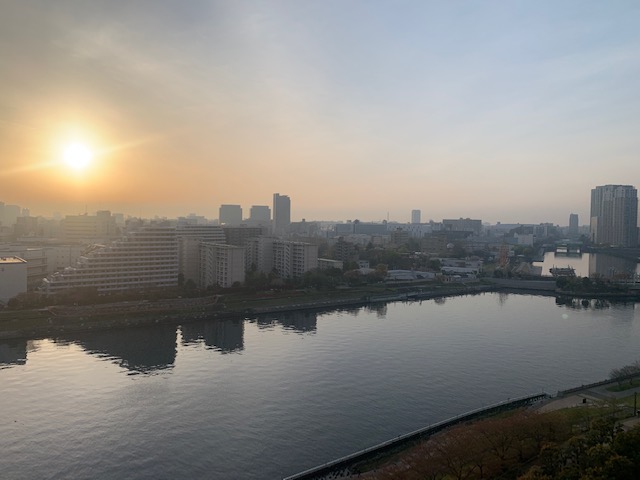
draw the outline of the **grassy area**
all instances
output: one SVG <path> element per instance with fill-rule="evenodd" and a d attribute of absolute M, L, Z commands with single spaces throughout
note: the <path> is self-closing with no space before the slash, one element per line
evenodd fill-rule
<path fill-rule="evenodd" d="M 625 406 L 633 408 L 634 406 L 635 399 L 636 395 L 634 393 L 630 395 L 622 398 L 618 400 L 618 403 Z M 638 399 L 637 402 L 636 406 L 640 409 L 640 399 Z"/>
<path fill-rule="evenodd" d="M 236 293 L 223 295 L 222 301 L 228 309 L 258 308 L 291 304 L 307 304 L 325 301 L 352 299 L 359 299 L 365 296 L 396 293 L 394 289 L 389 289 L 384 286 L 369 286 L 367 287 L 358 287 L 341 290 L 319 291 L 314 289 L 304 290 L 274 291 L 259 292 L 255 294 L 250 294 Z"/>

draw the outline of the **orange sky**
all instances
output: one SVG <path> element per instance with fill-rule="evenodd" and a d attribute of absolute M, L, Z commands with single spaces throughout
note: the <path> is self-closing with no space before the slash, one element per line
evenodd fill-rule
<path fill-rule="evenodd" d="M 73 213 L 103 209 L 134 215 L 169 217 L 194 213 L 216 219 L 220 203 L 241 203 L 247 215 L 250 205 L 270 205 L 274 191 L 292 197 L 292 219 L 347 219 L 408 221 L 411 209 L 421 209 L 423 220 L 468 217 L 494 222 L 568 223 L 569 212 L 580 213 L 581 223 L 587 223 L 590 188 L 604 183 L 638 184 L 640 108 L 636 82 L 640 72 L 640 9 L 632 3 L 613 9 L 596 2 L 582 2 L 579 15 L 571 6 L 544 2 L 526 5 L 488 2 L 481 7 L 443 2 L 409 2 L 403 7 L 336 2 L 280 2 L 276 5 L 250 2 L 196 2 L 190 3 L 36 2 L 11 2 L 0 17 L 0 57 L 6 67 L 0 80 L 0 201 L 30 208 L 32 214 Z M 62 150 L 72 141 L 83 142 L 96 152 L 92 166 L 80 174 L 62 163 Z"/>

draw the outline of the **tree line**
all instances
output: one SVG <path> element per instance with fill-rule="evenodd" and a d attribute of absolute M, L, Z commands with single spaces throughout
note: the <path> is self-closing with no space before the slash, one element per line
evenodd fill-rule
<path fill-rule="evenodd" d="M 583 407 L 545 413 L 526 410 L 455 427 L 432 437 L 364 477 L 373 480 L 468 480 L 485 479 L 540 480 L 630 480 L 640 478 L 640 428 L 622 431 L 618 419 L 619 409 L 615 407 Z"/>

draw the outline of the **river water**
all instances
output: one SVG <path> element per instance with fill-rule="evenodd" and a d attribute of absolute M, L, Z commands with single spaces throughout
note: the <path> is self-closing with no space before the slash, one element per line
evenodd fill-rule
<path fill-rule="evenodd" d="M 570 267 L 574 268 L 576 275 L 582 277 L 592 277 L 596 275 L 603 278 L 613 278 L 626 275 L 635 275 L 640 276 L 640 264 L 634 261 L 629 260 L 600 253 L 587 253 L 580 255 L 567 256 L 566 254 L 557 254 L 554 252 L 546 252 L 544 257 L 543 262 L 534 262 L 533 265 L 542 267 L 542 275 L 550 276 L 550 268 L 557 267 Z"/>
<path fill-rule="evenodd" d="M 603 305 L 589 304 L 557 305 L 555 298 L 493 293 L 322 313 L 300 313 L 240 321 L 208 321 L 176 327 L 167 326 L 77 334 L 62 338 L 0 342 L 0 477 L 4 479 L 62 478 L 87 479 L 168 479 L 183 478 L 270 479 L 280 478 L 469 410 L 514 397 L 543 391 L 550 392 L 607 378 L 610 370 L 637 360 L 640 341 L 640 316 L 635 304 Z"/>

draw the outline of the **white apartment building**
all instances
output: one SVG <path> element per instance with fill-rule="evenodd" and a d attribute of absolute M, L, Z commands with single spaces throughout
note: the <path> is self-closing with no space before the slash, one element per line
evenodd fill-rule
<path fill-rule="evenodd" d="M 5 303 L 12 298 L 19 294 L 27 291 L 27 262 L 21 258 L 13 256 L 4 256 L 0 258 L 0 302 Z"/>
<path fill-rule="evenodd" d="M 199 286 L 202 288 L 217 285 L 223 288 L 229 288 L 236 282 L 244 283 L 245 279 L 245 248 L 231 245 L 202 242 L 200 245 L 200 255 L 201 261 Z"/>
<path fill-rule="evenodd" d="M 302 242 L 297 242 L 284 240 L 268 237 L 262 237 L 249 240 L 247 247 L 247 265 L 251 266 L 255 265 L 258 270 L 268 274 L 274 270 L 283 278 L 293 278 L 301 276 L 306 272 L 318 267 L 318 246 Z"/>
<path fill-rule="evenodd" d="M 47 267 L 47 257 L 44 248 L 17 244 L 4 244 L 0 246 L 0 256 L 7 257 L 17 257 L 26 262 L 27 282 L 27 288 L 32 289 L 38 286 L 44 277 L 48 274 Z"/>
<path fill-rule="evenodd" d="M 65 245 L 47 245 L 43 247 L 44 253 L 46 257 L 46 262 L 47 274 L 51 274 L 70 266 L 74 265 L 79 259 L 87 247 L 83 245 L 75 244 L 69 244 Z"/>
<path fill-rule="evenodd" d="M 222 244 L 226 243 L 226 239 L 224 231 L 222 227 L 215 225 L 191 225 L 179 225 L 176 230 L 176 234 L 178 239 L 179 257 L 179 273 L 182 274 L 185 281 L 191 280 L 197 284 L 200 284 L 201 270 L 201 243 L 205 242 L 217 244 Z"/>
<path fill-rule="evenodd" d="M 247 240 L 246 249 L 246 264 L 247 268 L 251 269 L 254 267 L 259 271 L 268 274 L 273 270 L 273 244 L 276 239 L 273 237 L 256 237 Z"/>
<path fill-rule="evenodd" d="M 115 293 L 124 291 L 177 286 L 178 280 L 178 245 L 175 228 L 152 226 L 148 226 L 132 232 L 108 245 L 96 245 L 83 254 L 75 266 L 66 268 L 45 278 L 40 289 L 44 294 L 52 294 L 72 288 L 94 287 L 101 294 Z"/>
<path fill-rule="evenodd" d="M 23 244 L 2 244 L 0 247 L 0 256 L 14 256 L 19 257 L 27 262 L 27 286 L 29 290 L 34 289 L 41 285 L 42 281 L 46 276 L 71 265 L 75 264 L 87 247 L 79 244 L 34 246 Z"/>
<path fill-rule="evenodd" d="M 274 243 L 273 256 L 274 254 L 274 268 L 283 278 L 294 278 L 302 276 L 304 273 L 318 267 L 318 246 L 306 243 L 279 240 Z"/>

